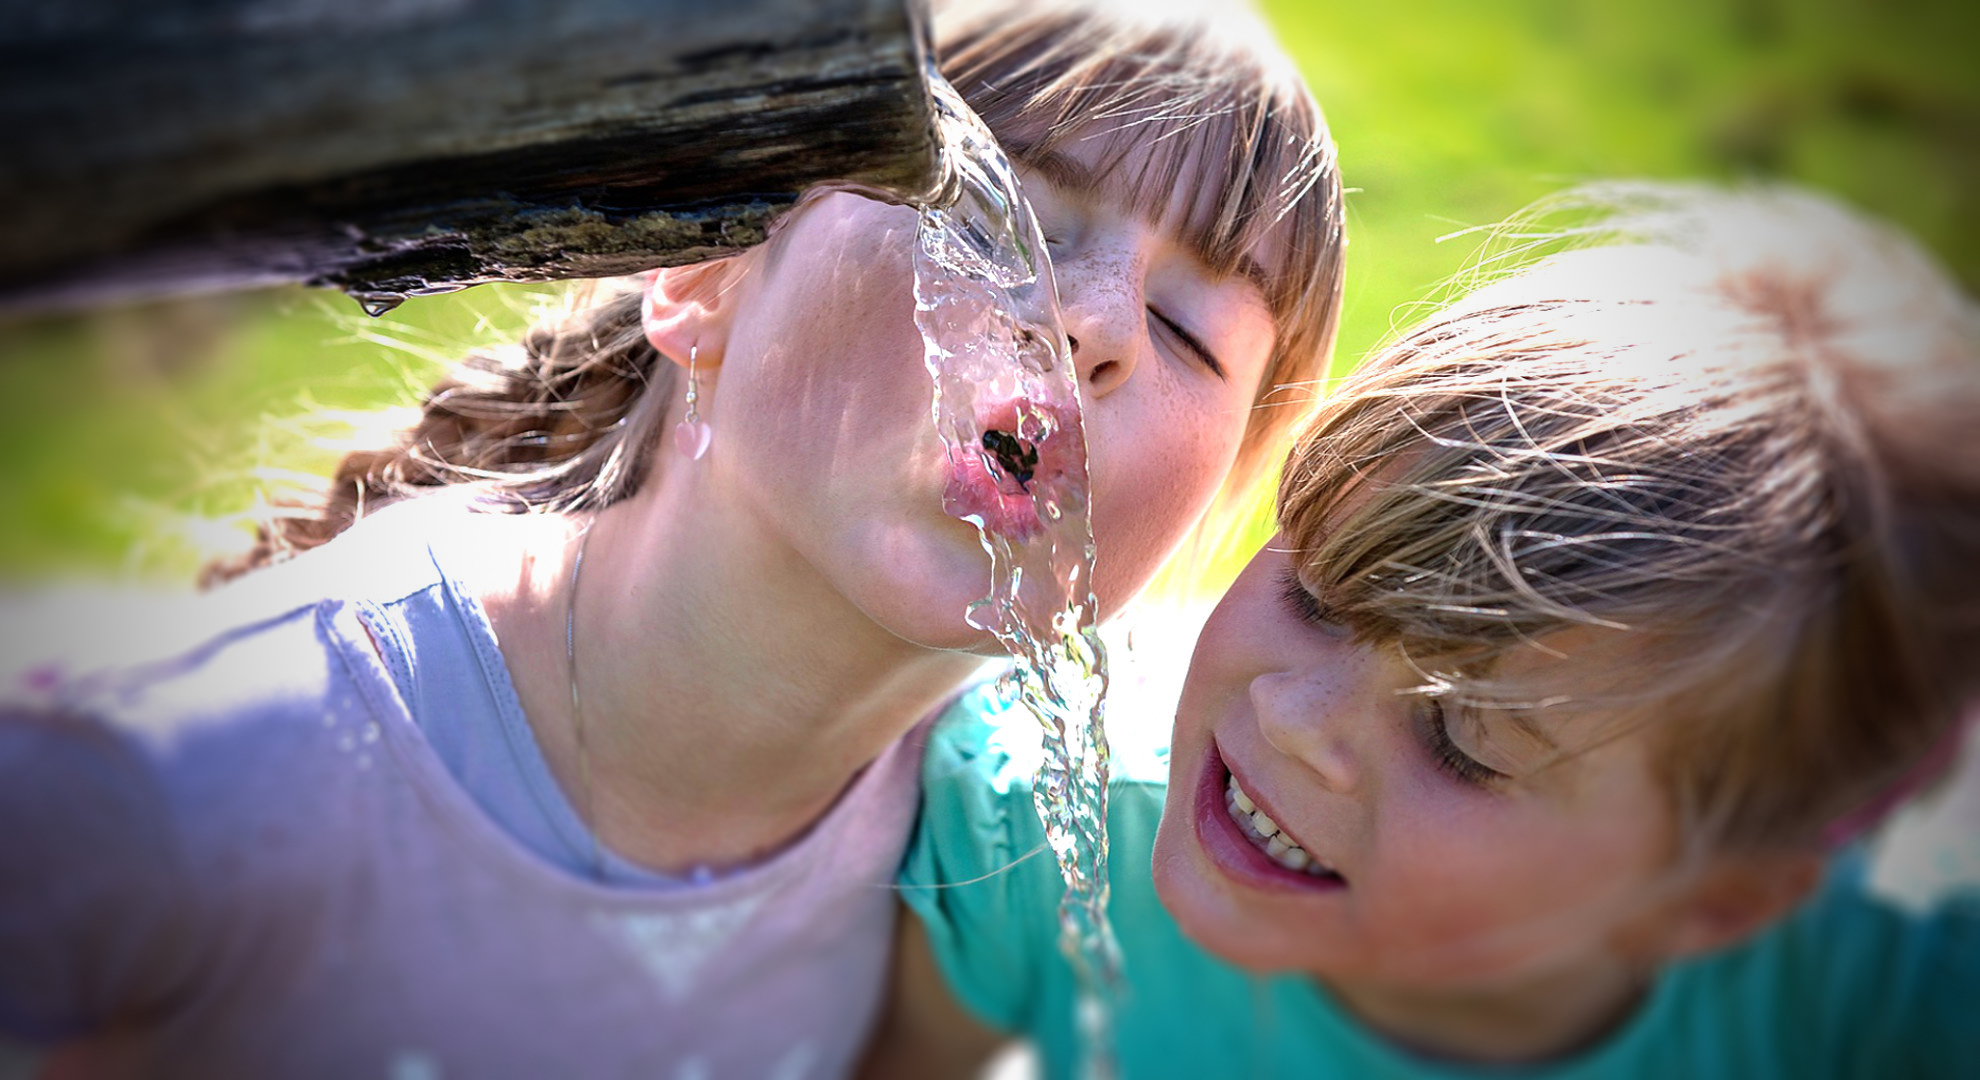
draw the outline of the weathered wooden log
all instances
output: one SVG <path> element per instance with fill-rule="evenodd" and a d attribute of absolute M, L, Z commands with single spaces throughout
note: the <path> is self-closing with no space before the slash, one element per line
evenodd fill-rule
<path fill-rule="evenodd" d="M 373 303 L 485 281 L 595 277 L 690 261 L 760 241 L 773 217 L 813 183 L 834 179 L 910 194 L 928 189 L 936 175 L 935 138 L 924 71 L 925 24 L 913 0 L 64 0 L 0 0 L 0 308 L 74 306 L 136 295 L 300 281 L 343 288 Z"/>

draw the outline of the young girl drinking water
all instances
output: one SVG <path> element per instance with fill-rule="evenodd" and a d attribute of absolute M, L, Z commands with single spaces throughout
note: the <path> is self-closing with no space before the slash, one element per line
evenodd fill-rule
<path fill-rule="evenodd" d="M 1855 836 L 1946 764 L 1980 683 L 1980 328 L 1973 305 L 1899 237 L 1806 194 L 1651 187 L 1597 189 L 1565 200 L 1579 234 L 1613 242 L 1554 256 L 1445 310 L 1386 348 L 1325 404 L 1291 456 L 1280 491 L 1281 533 L 1260 552 L 1203 628 L 1176 717 L 1163 800 L 1162 764 L 1123 762 L 1113 808 L 1113 913 L 1127 972 L 1116 1045 L 1124 1077 L 1884 1077 L 1980 1076 L 1980 896 L 1908 913 L 1867 895 Z M 1071 975 L 1054 953 L 1054 882 L 1030 813 L 1024 745 L 981 692 L 956 705 L 931 735 L 923 817 L 902 895 L 918 913 L 874 1071 L 918 1059 L 917 1075 L 941 1075 L 987 1046 L 982 1024 L 1035 1038 L 1051 1076 L 1072 1074 Z"/>
<path fill-rule="evenodd" d="M 910 282 L 915 211 L 838 192 L 809 200 L 757 251 L 654 274 L 506 350 L 468 357 L 428 396 L 421 419 L 388 447 L 347 458 L 324 514 L 278 522 L 250 565 L 321 545 L 221 592 L 257 616 L 158 664 L 75 683 L 7 713 L 0 737 L 0 1032 L 54 1052 L 49 1068 L 93 1075 L 419 1078 L 577 1075 L 712 1078 L 817 1077 L 843 1073 L 878 1004 L 895 906 L 889 889 L 915 814 L 919 744 L 904 738 L 995 651 L 962 616 L 990 585 L 975 529 L 942 511 L 952 467 L 935 435 Z M 1323 371 L 1341 293 L 1341 190 L 1318 109 L 1270 41 L 1220 21 L 1097 4 L 996 3 L 938 11 L 941 67 L 1012 152 L 1045 223 L 1084 405 L 1101 607 L 1118 611 L 1227 487 L 1240 487 L 1293 417 L 1267 396 Z"/>

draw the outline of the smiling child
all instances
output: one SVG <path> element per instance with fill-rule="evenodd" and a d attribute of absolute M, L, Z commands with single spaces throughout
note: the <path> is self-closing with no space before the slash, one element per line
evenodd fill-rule
<path fill-rule="evenodd" d="M 1116 1045 L 1124 1077 L 1684 1077 L 1973 1076 L 1980 1065 L 1980 903 L 1971 895 L 1923 912 L 1899 910 L 1867 893 L 1856 835 L 1950 759 L 1980 671 L 1980 330 L 1973 308 L 1919 252 L 1890 232 L 1804 193 L 1640 185 L 1583 190 L 1559 201 L 1584 243 L 1473 293 L 1384 349 L 1326 403 L 1293 452 L 1280 489 L 1280 526 L 1204 626 L 1176 717 L 1168 761 L 1129 761 L 1113 807 L 1113 912 L 1127 970 Z M 1056 882 L 1030 811 L 1028 733 L 987 690 L 951 711 L 930 747 L 923 819 L 902 889 L 915 912 L 876 1069 L 917 1059 L 938 1076 L 991 1045 L 983 1026 L 1037 1040 L 1049 1076 L 1070 1076 L 1075 1058 L 1071 973 L 1054 951 Z"/>

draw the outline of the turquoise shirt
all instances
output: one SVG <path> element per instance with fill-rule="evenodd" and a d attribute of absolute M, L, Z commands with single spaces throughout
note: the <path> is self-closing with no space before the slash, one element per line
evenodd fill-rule
<path fill-rule="evenodd" d="M 1165 753 L 1151 746 L 1119 748 L 1110 808 L 1112 916 L 1124 955 L 1128 987 L 1117 1013 L 1117 1051 L 1124 1080 L 1173 1077 L 1448 1078 L 1579 1080 L 1640 1077 L 1745 1080 L 1825 1078 L 1980 1077 L 1980 895 L 1961 895 L 1924 914 L 1901 911 L 1865 893 L 1858 856 L 1841 859 L 1818 895 L 1781 924 L 1731 950 L 1665 968 L 1638 1013 L 1588 1051 L 1538 1067 L 1457 1066 L 1414 1057 L 1358 1024 L 1310 977 L 1251 975 L 1192 945 L 1168 916 L 1151 887 L 1150 854 L 1164 794 Z M 1073 980 L 1055 945 L 1055 907 L 1062 888 L 1031 806 L 1030 776 L 1037 757 L 1035 723 L 982 689 L 961 698 L 938 722 L 924 763 L 924 810 L 903 874 L 903 898 L 922 918 L 935 953 L 959 1001 L 990 1026 L 1035 1040 L 1048 1077 L 1074 1076 Z"/>

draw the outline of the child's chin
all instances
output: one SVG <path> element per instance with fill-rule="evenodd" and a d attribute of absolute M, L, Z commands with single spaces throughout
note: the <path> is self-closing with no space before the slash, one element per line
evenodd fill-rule
<path fill-rule="evenodd" d="M 1273 945 L 1272 935 L 1259 935 L 1256 927 L 1228 914 L 1206 911 L 1187 896 L 1172 896 L 1165 892 L 1158 876 L 1157 891 L 1165 907 L 1185 937 L 1203 950 L 1236 967 L 1259 973 L 1281 972 L 1288 969 L 1288 958 L 1284 949 Z"/>
<path fill-rule="evenodd" d="M 1259 927 L 1236 908 L 1230 897 L 1211 887 L 1199 866 L 1204 854 L 1180 849 L 1193 838 L 1176 836 L 1170 828 L 1171 816 L 1165 813 L 1152 858 L 1152 879 L 1158 899 L 1185 936 L 1200 947 L 1228 963 L 1254 971 L 1285 970 L 1285 950 L 1272 948 L 1269 934 L 1259 934 Z"/>

